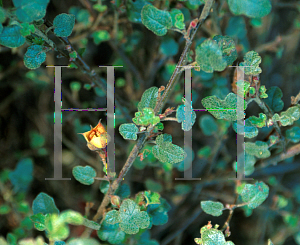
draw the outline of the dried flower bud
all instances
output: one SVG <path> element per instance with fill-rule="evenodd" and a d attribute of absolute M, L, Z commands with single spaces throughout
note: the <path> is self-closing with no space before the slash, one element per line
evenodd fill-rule
<path fill-rule="evenodd" d="M 106 147 L 110 140 L 110 136 L 107 133 L 104 127 L 101 123 L 100 120 L 97 125 L 96 127 L 92 128 L 92 125 L 90 131 L 84 133 L 80 133 L 78 134 L 82 134 L 85 138 L 87 142 L 87 145 L 90 150 L 95 151 L 100 150 Z"/>

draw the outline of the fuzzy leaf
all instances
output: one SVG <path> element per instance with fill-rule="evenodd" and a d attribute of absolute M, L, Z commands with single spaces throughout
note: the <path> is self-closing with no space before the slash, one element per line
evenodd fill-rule
<path fill-rule="evenodd" d="M 87 166 L 83 167 L 81 166 L 77 166 L 73 168 L 72 173 L 76 180 L 85 185 L 90 185 L 94 183 L 94 177 L 96 177 L 96 172 L 93 167 Z"/>
<path fill-rule="evenodd" d="M 145 108 L 150 108 L 154 109 L 157 101 L 158 92 L 158 88 L 156 87 L 152 87 L 148 89 L 143 93 L 141 100 L 138 104 L 138 111 L 143 112 L 141 111 Z"/>
<path fill-rule="evenodd" d="M 14 192 L 25 192 L 27 191 L 29 186 L 33 179 L 33 163 L 31 159 L 30 158 L 26 158 L 19 161 L 15 169 L 9 173 L 9 178 L 14 188 L 13 187 Z"/>
<path fill-rule="evenodd" d="M 208 229 L 205 225 L 204 227 L 202 227 L 200 231 L 201 235 L 201 239 L 199 238 L 195 238 L 195 242 L 198 244 L 203 245 L 234 245 L 234 243 L 230 241 L 226 242 L 225 237 L 221 231 L 217 229 L 213 228 Z"/>
<path fill-rule="evenodd" d="M 137 135 L 138 129 L 135 124 L 131 123 L 124 123 L 126 124 L 121 124 L 119 128 L 120 133 L 124 139 L 135 140 L 137 139 Z"/>
<path fill-rule="evenodd" d="M 230 9 L 233 14 L 237 15 L 241 15 L 243 14 L 251 18 L 261 18 L 269 14 L 272 8 L 270 0 L 246 0 L 242 1 L 238 0 L 229 0 L 228 3 Z"/>
<path fill-rule="evenodd" d="M 223 56 L 222 52 L 217 43 L 213 40 L 207 40 L 202 43 L 196 48 L 196 61 L 202 70 L 208 73 L 212 73 L 214 71 L 222 71 L 226 68 L 227 64 L 226 60 L 223 57 Z"/>
<path fill-rule="evenodd" d="M 266 120 L 267 118 L 265 114 L 261 113 L 259 113 L 259 117 L 251 116 L 249 118 L 249 122 L 251 122 L 251 124 L 256 126 L 257 127 L 261 128 L 265 126 L 266 126 Z"/>
<path fill-rule="evenodd" d="M 280 121 L 283 126 L 291 125 L 300 118 L 300 107 L 298 106 L 294 106 L 289 108 L 287 109 L 289 110 L 281 112 L 280 117 L 277 113 L 275 114 L 274 115 L 272 119 L 274 121 Z"/>
<path fill-rule="evenodd" d="M 0 8 L 0 23 L 1 23 L 5 22 L 6 18 L 6 14 L 5 10 L 1 7 Z"/>
<path fill-rule="evenodd" d="M 149 108 L 143 108 L 143 112 L 136 112 L 135 114 L 135 118 L 132 119 L 132 120 L 136 125 L 149 126 L 147 125 L 152 124 L 154 125 L 160 122 L 160 118 L 157 116 L 155 116 L 153 109 Z"/>
<path fill-rule="evenodd" d="M 143 8 L 141 12 L 141 16 L 142 22 L 149 30 L 153 31 L 156 35 L 161 36 L 166 35 L 168 28 L 169 30 L 172 26 L 172 21 L 171 16 L 169 12 L 160 10 L 150 4 L 146 4 Z"/>
<path fill-rule="evenodd" d="M 248 138 L 252 138 L 257 136 L 258 134 L 258 129 L 254 126 L 253 125 L 249 119 L 247 119 L 244 121 L 244 125 L 242 125 L 243 121 L 237 121 L 233 122 L 232 126 L 235 132 L 241 135 L 242 134 L 244 134 L 244 137 Z"/>
<path fill-rule="evenodd" d="M 45 15 L 46 13 L 46 9 L 49 2 L 49 0 L 13 0 L 13 3 L 17 9 L 16 14 L 18 18 L 21 22 L 31 22 L 42 19 Z"/>
<path fill-rule="evenodd" d="M 185 102 L 184 105 L 179 105 L 176 111 L 176 117 L 179 123 L 181 123 L 182 130 L 187 131 L 191 130 L 191 129 L 195 122 L 196 118 L 196 114 L 190 104 L 191 110 L 191 116 L 187 116 L 189 117 L 185 118 L 185 109 L 188 105 L 189 104 Z"/>
<path fill-rule="evenodd" d="M 125 199 L 122 203 L 120 207 L 119 211 L 113 210 L 107 213 L 106 216 L 108 216 L 106 220 L 108 224 L 114 224 L 119 223 L 120 229 L 126 233 L 129 234 L 135 234 L 139 232 L 139 229 L 144 229 L 148 227 L 150 223 L 150 219 L 148 214 L 144 211 L 140 211 L 140 209 L 138 205 L 133 201 L 129 199 Z"/>
<path fill-rule="evenodd" d="M 80 213 L 72 210 L 64 210 L 60 215 L 60 219 L 64 222 L 69 223 L 67 224 L 78 225 L 82 225 L 84 223 L 84 219 L 85 219 Z"/>
<path fill-rule="evenodd" d="M 149 204 L 147 207 L 147 213 L 148 213 L 150 217 L 151 223 L 149 228 L 153 226 L 151 225 L 162 225 L 168 222 L 168 216 L 167 212 L 172 208 L 164 198 L 160 198 L 160 203 L 158 204 Z"/>
<path fill-rule="evenodd" d="M 244 56 L 244 62 L 240 63 L 240 66 L 245 66 L 244 71 L 246 75 L 257 75 L 261 73 L 262 71 L 259 65 L 261 62 L 261 58 L 257 52 L 253 51 L 248 51 Z M 249 67 L 250 66 L 252 67 Z"/>
<path fill-rule="evenodd" d="M 31 69 L 35 69 L 40 67 L 40 65 L 44 62 L 46 58 L 46 54 L 43 50 L 43 47 L 39 45 L 31 45 L 33 46 L 29 46 L 24 56 L 24 64 L 27 68 Z"/>
<path fill-rule="evenodd" d="M 48 194 L 41 192 L 34 200 L 32 204 L 32 209 L 34 214 L 42 213 L 43 214 L 48 214 L 54 213 L 58 214 L 59 212 L 59 211 L 56 206 L 53 198 L 48 195 Z"/>
<path fill-rule="evenodd" d="M 290 129 L 286 131 L 286 138 L 290 140 L 294 143 L 298 143 L 300 140 L 300 128 L 296 126 L 295 126 Z"/>
<path fill-rule="evenodd" d="M 265 142 L 260 141 L 256 141 L 255 143 L 250 142 L 246 142 L 245 145 L 245 152 L 249 154 L 257 157 L 258 158 L 266 158 L 270 156 L 271 154 L 269 150 L 268 149 L 268 144 Z"/>
<path fill-rule="evenodd" d="M 203 105 L 212 115 L 218 119 L 224 119 L 230 121 L 237 121 L 235 120 L 244 118 L 244 111 L 239 112 L 238 111 L 238 116 L 236 111 L 237 107 L 237 95 L 233 93 L 229 93 L 226 97 L 224 101 L 215 96 L 210 96 L 206 97 L 201 101 Z M 247 103 L 248 102 L 244 101 L 244 110 L 247 108 Z"/>
<path fill-rule="evenodd" d="M 273 112 L 278 112 L 282 110 L 284 106 L 284 103 L 281 98 L 282 98 L 283 94 L 280 88 L 276 86 L 275 86 L 268 88 L 266 94 L 267 92 L 268 97 L 264 99 L 264 101 L 269 107 Z"/>
<path fill-rule="evenodd" d="M 227 64 L 227 66 L 232 64 L 237 58 L 237 51 L 236 49 L 234 40 L 231 37 L 227 36 L 225 36 L 217 35 L 213 37 L 213 40 L 216 41 L 222 53 L 223 58 L 226 60 Z"/>
<path fill-rule="evenodd" d="M 222 215 L 224 207 L 224 205 L 223 204 L 219 202 L 209 201 L 201 201 L 201 207 L 205 213 L 209 214 L 213 216 L 218 216 Z"/>
<path fill-rule="evenodd" d="M 176 145 L 172 144 L 172 138 L 170 135 L 166 134 L 160 134 L 156 139 L 156 144 L 158 145 L 153 146 L 152 151 L 154 155 L 157 159 L 163 163 L 171 163 L 173 164 L 178 162 L 183 161 L 186 156 L 186 154 L 184 150 L 180 147 Z"/>
<path fill-rule="evenodd" d="M 253 209 L 259 206 L 265 201 L 269 194 L 269 187 L 263 182 L 257 182 L 253 185 L 254 184 L 246 184 L 241 194 L 241 195 L 243 202 L 247 202 L 248 204 L 247 206 L 252 209 Z"/>
<path fill-rule="evenodd" d="M 20 34 L 21 27 L 17 25 L 9 25 L 11 26 L 7 26 L 3 27 L 3 29 L 0 35 L 0 45 L 2 45 L 11 48 L 19 47 L 23 45 L 25 41 L 25 38 Z"/>
<path fill-rule="evenodd" d="M 73 28 L 75 24 L 75 16 L 72 14 L 67 14 L 63 13 L 56 16 L 53 22 L 54 30 L 54 34 L 59 37 L 67 37 L 71 35 Z"/>
<path fill-rule="evenodd" d="M 183 14 L 179 9 L 172 9 L 170 13 L 171 15 L 172 21 L 172 25 L 177 28 L 180 29 L 185 29 L 184 19 L 184 15 Z"/>
<path fill-rule="evenodd" d="M 100 229 L 97 231 L 98 236 L 101 240 L 109 242 L 111 244 L 118 244 L 124 241 L 126 233 L 120 229 L 119 224 L 111 224 L 107 223 L 106 219 L 105 219 L 102 224 Z"/>

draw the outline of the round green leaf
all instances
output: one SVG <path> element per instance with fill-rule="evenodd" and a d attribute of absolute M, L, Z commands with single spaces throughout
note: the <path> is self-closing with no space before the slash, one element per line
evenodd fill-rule
<path fill-rule="evenodd" d="M 54 213 L 58 214 L 59 212 L 59 211 L 56 206 L 53 198 L 48 195 L 48 194 L 41 192 L 34 200 L 32 206 L 33 213 L 36 214 L 40 213 L 44 214 L 48 214 Z"/>
<path fill-rule="evenodd" d="M 143 93 L 141 100 L 138 104 L 138 111 L 142 112 L 144 108 L 150 108 L 154 109 L 157 101 L 158 92 L 158 88 L 156 87 L 152 87 L 148 89 Z"/>
<path fill-rule="evenodd" d="M 40 65 L 44 62 L 46 58 L 46 54 L 43 50 L 43 47 L 39 45 L 31 45 L 33 46 L 29 46 L 24 56 L 24 64 L 27 68 L 31 69 L 35 69 L 40 67 Z"/>
<path fill-rule="evenodd" d="M 203 134 L 207 136 L 211 136 L 212 135 L 218 131 L 218 127 L 216 123 L 214 118 L 210 115 L 204 115 L 200 118 L 199 125 L 201 127 Z"/>
<path fill-rule="evenodd" d="M 148 4 L 143 7 L 143 8 L 141 12 L 141 16 L 142 22 L 149 30 L 153 31 L 156 35 L 161 36 L 166 35 L 168 28 L 169 30 L 172 26 L 172 19 L 170 13 L 158 9 L 152 5 Z"/>
<path fill-rule="evenodd" d="M 290 129 L 286 131 L 286 135 L 287 139 L 291 140 L 294 143 L 298 143 L 300 140 L 300 128 L 296 126 L 294 127 L 293 127 Z"/>
<path fill-rule="evenodd" d="M 253 138 L 257 136 L 258 134 L 258 129 L 254 126 L 252 124 L 249 120 L 249 119 L 244 120 L 246 121 L 234 121 L 232 125 L 235 132 L 241 135 L 244 135 L 244 137 L 249 138 Z M 243 124 L 244 122 L 244 126 Z"/>
<path fill-rule="evenodd" d="M 256 141 L 255 143 L 250 142 L 246 142 L 245 145 L 245 152 L 249 154 L 250 155 L 256 156 L 258 158 L 266 158 L 270 156 L 271 154 L 269 150 L 268 149 L 268 144 L 265 142 L 260 141 Z"/>
<path fill-rule="evenodd" d="M 228 4 L 230 9 L 233 14 L 237 15 L 241 15 L 243 14 L 251 18 L 260 18 L 265 16 L 269 14 L 272 8 L 270 0 L 246 0 L 242 1 L 238 0 L 228 0 Z"/>
<path fill-rule="evenodd" d="M 266 94 L 267 92 L 268 97 L 263 100 L 269 107 L 273 112 L 278 112 L 282 110 L 284 106 L 284 103 L 281 98 L 282 98 L 283 94 L 280 88 L 276 86 L 275 86 L 268 88 Z"/>
<path fill-rule="evenodd" d="M 21 22 L 33 22 L 33 21 L 42 19 L 45 15 L 46 13 L 46 9 L 49 2 L 49 0 L 13 0 L 13 2 L 16 8 L 17 8 L 16 13 L 16 14 L 18 18 Z"/>
<path fill-rule="evenodd" d="M 73 28 L 75 24 L 75 16 L 72 14 L 67 14 L 63 13 L 56 16 L 53 22 L 54 30 L 54 34 L 60 37 L 67 37 L 71 35 Z"/>
<path fill-rule="evenodd" d="M 83 167 L 81 166 L 77 166 L 73 168 L 72 173 L 76 180 L 85 185 L 90 185 L 94 183 L 94 177 L 96 177 L 96 172 L 92 167 L 88 166 Z"/>
<path fill-rule="evenodd" d="M 252 209 L 253 209 L 259 206 L 265 201 L 269 194 L 269 187 L 263 182 L 258 182 L 253 185 L 254 184 L 246 184 L 241 194 L 242 200 L 248 204 L 247 206 Z"/>
<path fill-rule="evenodd" d="M 9 25 L 11 26 L 7 26 L 3 27 L 3 29 L 0 35 L 0 44 L 7 47 L 12 48 L 19 47 L 23 45 L 25 41 L 25 38 L 20 34 L 21 27 L 17 25 Z"/>
<path fill-rule="evenodd" d="M 74 225 L 82 225 L 84 221 L 84 217 L 78 212 L 71 210 L 65 210 L 67 211 L 63 211 L 60 215 L 60 218 L 65 222 Z"/>
<path fill-rule="evenodd" d="M 202 43 L 196 48 L 196 61 L 202 70 L 208 73 L 212 73 L 214 70 L 217 71 L 222 71 L 226 68 L 227 64 L 226 60 L 223 57 L 223 56 L 222 52 L 217 43 L 213 40 L 207 40 Z"/>
<path fill-rule="evenodd" d="M 210 96 L 206 97 L 201 101 L 203 105 L 208 111 L 210 113 L 215 117 L 218 119 L 224 119 L 230 121 L 237 121 L 235 120 L 244 118 L 244 111 L 239 111 L 239 112 L 236 111 L 237 107 L 237 95 L 233 93 L 229 93 L 226 97 L 224 101 L 215 96 Z M 248 102 L 244 101 L 244 110 L 247 108 L 247 103 Z"/>
<path fill-rule="evenodd" d="M 153 154 L 157 159 L 163 163 L 170 163 L 172 164 L 183 161 L 186 156 L 186 154 L 184 150 L 180 147 L 176 145 L 172 144 L 172 139 L 170 135 L 166 134 L 162 134 L 163 135 L 159 135 L 156 139 L 156 144 L 158 145 L 153 146 L 152 150 Z M 170 139 L 165 140 L 165 139 L 164 135 L 166 135 L 170 136 L 171 140 L 170 142 Z"/>
<path fill-rule="evenodd" d="M 182 130 L 187 131 L 191 130 L 191 129 L 194 124 L 196 120 L 196 114 L 191 105 L 187 105 L 189 104 L 185 102 L 184 105 L 179 105 L 176 111 L 176 117 L 179 123 L 181 123 L 181 126 Z M 185 115 L 185 110 L 186 106 L 190 106 L 191 108 L 191 115 L 187 117 Z"/>
<path fill-rule="evenodd" d="M 111 244 L 118 244 L 124 241 L 126 233 L 120 229 L 119 224 L 113 224 L 113 225 L 106 222 L 106 220 L 104 220 L 100 228 L 97 233 L 99 238 L 104 241 L 108 241 Z"/>
<path fill-rule="evenodd" d="M 119 128 L 120 133 L 123 137 L 124 139 L 135 140 L 137 139 L 137 135 L 138 129 L 135 124 L 131 123 L 124 123 L 126 124 L 121 124 Z"/>
<path fill-rule="evenodd" d="M 244 71 L 246 75 L 257 75 L 261 73 L 262 71 L 262 70 L 259 66 L 259 65 L 261 62 L 261 58 L 257 52 L 253 51 L 248 51 L 244 56 L 244 62 L 241 62 L 239 66 L 245 66 Z"/>
<path fill-rule="evenodd" d="M 224 207 L 224 205 L 223 204 L 219 202 L 209 201 L 201 201 L 201 207 L 205 213 L 209 214 L 213 216 L 218 216 L 222 215 Z"/>

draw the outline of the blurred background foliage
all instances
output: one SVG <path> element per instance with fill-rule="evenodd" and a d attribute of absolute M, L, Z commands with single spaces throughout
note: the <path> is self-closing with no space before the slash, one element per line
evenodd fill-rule
<path fill-rule="evenodd" d="M 36 236 L 43 234 L 33 229 L 28 217 L 33 199 L 42 191 L 53 197 L 59 210 L 72 209 L 84 213 L 86 202 L 95 202 L 91 212 L 95 212 L 103 197 L 99 189 L 100 181 L 89 187 L 81 185 L 73 177 L 71 171 L 74 166 L 89 164 L 96 169 L 99 177 L 103 176 L 103 166 L 97 154 L 89 151 L 83 137 L 77 134 L 87 131 L 101 119 L 104 123 L 107 115 L 103 112 L 62 112 L 63 176 L 72 181 L 44 181 L 53 176 L 53 155 L 54 69 L 44 67 L 48 65 L 66 65 L 70 62 L 55 52 L 48 52 L 46 62 L 37 70 L 30 70 L 23 66 L 23 58 L 27 45 L 12 49 L 0 46 L 0 153 L 1 157 L 0 190 L 0 233 L 4 238 L 9 232 L 19 238 Z M 90 0 L 50 0 L 45 18 L 51 21 L 60 13 L 73 13 L 77 21 L 69 40 L 73 46 L 102 79 L 106 81 L 106 69 L 97 67 L 103 65 L 118 65 L 124 68 L 115 68 L 115 95 L 128 115 L 133 118 L 142 94 L 149 87 L 166 85 L 175 67 L 185 43 L 181 34 L 169 31 L 165 37 L 158 37 L 142 25 L 140 12 L 146 1 L 138 0 L 120 0 L 99 2 Z M 206 112 L 197 111 L 197 122 L 193 128 L 193 155 L 193 175 L 202 181 L 174 181 L 183 175 L 183 162 L 173 165 L 159 163 L 151 153 L 142 162 L 138 157 L 123 182 L 129 185 L 132 197 L 139 191 L 150 190 L 159 192 L 171 205 L 168 224 L 151 228 L 151 237 L 163 245 L 172 244 L 194 244 L 193 239 L 199 236 L 199 229 L 210 220 L 214 223 L 224 224 L 226 215 L 217 218 L 209 216 L 202 212 L 199 205 L 199 200 L 216 200 L 226 203 L 234 203 L 234 187 L 227 177 L 234 177 L 232 165 L 236 158 L 236 134 L 228 122 L 214 119 Z M 231 14 L 226 0 L 217 0 L 213 12 L 198 32 L 190 53 L 191 62 L 195 54 L 195 47 L 206 39 L 218 34 L 231 36 L 235 41 L 239 55 L 234 65 L 241 63 L 245 53 L 254 49 L 262 58 L 260 82 L 267 87 L 277 86 L 283 91 L 284 111 L 291 105 L 291 96 L 297 95 L 300 90 L 300 14 L 300 2 L 295 0 L 272 0 L 272 12 L 259 20 Z M 300 233 L 294 232 L 299 228 L 300 198 L 300 159 L 298 155 L 274 166 L 270 166 L 255 171 L 252 177 L 267 182 L 271 188 L 268 200 L 252 213 L 245 209 L 236 211 L 231 222 L 231 240 L 236 244 L 264 244 L 269 237 L 276 244 L 292 245 L 300 243 Z M 88 76 L 78 69 L 62 68 L 62 108 L 106 108 L 106 93 L 94 85 Z M 192 70 L 192 97 L 194 109 L 203 109 L 200 99 L 210 95 L 216 95 L 223 100 L 230 91 L 234 75 L 234 68 L 227 68 L 222 72 L 208 73 Z M 200 0 L 177 1 L 167 0 L 150 1 L 159 9 L 168 10 L 178 8 L 183 12 L 186 25 L 199 16 L 204 2 Z M 120 109 L 115 107 L 115 152 L 117 173 L 121 168 L 134 144 L 121 138 L 118 129 L 119 125 L 127 121 Z M 183 146 L 183 132 L 180 125 L 174 122 L 165 122 L 163 132 L 172 135 L 174 144 Z M 184 83 L 182 76 L 167 104 L 176 108 L 182 102 Z M 264 141 L 272 129 L 263 126 L 256 139 Z M 247 107 L 246 115 L 259 115 L 260 109 L 253 103 Z M 84 228 L 72 227 L 71 236 L 79 236 Z M 11 1 L 2 1 L 5 8 L 13 7 Z M 61 49 L 65 47 L 53 37 Z M 151 150 L 150 143 L 144 148 Z M 300 126 L 299 119 L 295 124 Z"/>

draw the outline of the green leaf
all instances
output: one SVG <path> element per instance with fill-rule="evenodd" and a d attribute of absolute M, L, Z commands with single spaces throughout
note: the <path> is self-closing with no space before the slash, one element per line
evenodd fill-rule
<path fill-rule="evenodd" d="M 156 35 L 161 36 L 166 35 L 168 28 L 169 30 L 172 26 L 172 20 L 171 16 L 169 12 L 160 10 L 150 4 L 146 4 L 143 8 L 141 12 L 141 16 L 142 22 L 149 30 L 153 31 Z"/>
<path fill-rule="evenodd" d="M 100 244 L 97 240 L 90 238 L 76 238 L 74 239 L 73 239 L 67 242 L 67 245 L 88 245 L 86 244 L 91 245 L 100 245 Z"/>
<path fill-rule="evenodd" d="M 72 173 L 76 180 L 85 185 L 90 185 L 94 183 L 94 177 L 96 177 L 96 172 L 93 167 L 87 166 L 83 167 L 81 166 L 77 166 L 73 168 Z"/>
<path fill-rule="evenodd" d="M 277 113 L 275 114 L 274 115 L 272 119 L 274 121 L 280 121 L 283 127 L 284 126 L 291 125 L 300 118 L 300 108 L 297 104 L 297 106 L 294 106 L 287 109 L 289 110 L 281 112 L 280 117 Z"/>
<path fill-rule="evenodd" d="M 55 214 L 50 214 L 46 216 L 45 223 L 45 225 L 47 233 L 46 233 L 48 238 L 52 240 L 64 240 L 69 236 L 70 232 L 70 230 L 67 224 L 61 219 L 59 215 L 54 213 Z"/>
<path fill-rule="evenodd" d="M 63 241 L 56 241 L 55 240 L 54 245 L 64 245 L 67 244 Z"/>
<path fill-rule="evenodd" d="M 244 172 L 245 176 L 251 175 L 255 170 L 254 166 L 256 162 L 256 158 L 252 155 L 245 153 L 244 158 L 245 162 L 240 164 L 244 164 Z M 237 171 L 237 164 L 244 159 L 242 157 L 243 152 L 239 154 L 238 160 L 239 160 L 238 162 L 234 162 L 233 167 L 234 170 Z"/>
<path fill-rule="evenodd" d="M 224 207 L 224 205 L 223 204 L 219 202 L 209 201 L 201 201 L 201 207 L 205 213 L 209 214 L 213 216 L 218 216 L 222 215 Z"/>
<path fill-rule="evenodd" d="M 156 139 L 156 144 L 158 145 L 153 146 L 152 151 L 154 155 L 157 159 L 163 163 L 171 163 L 173 164 L 178 162 L 183 161 L 186 156 L 186 154 L 182 148 L 176 145 L 172 144 L 172 139 L 171 135 L 165 134 L 160 134 Z"/>
<path fill-rule="evenodd" d="M 257 52 L 253 51 L 248 51 L 244 56 L 244 62 L 240 63 L 239 67 L 240 66 L 244 66 L 244 73 L 247 75 L 257 75 L 261 73 L 262 71 L 259 65 L 261 62 L 261 58 Z M 249 67 L 250 66 L 252 67 Z"/>
<path fill-rule="evenodd" d="M 258 134 L 258 129 L 254 126 L 253 125 L 249 119 L 244 120 L 246 121 L 237 121 L 233 122 L 232 126 L 235 132 L 241 135 L 244 135 L 244 137 L 249 138 L 253 138 L 257 136 Z"/>
<path fill-rule="evenodd" d="M 144 194 L 145 198 L 147 202 L 146 205 L 153 204 L 160 204 L 160 194 L 157 192 L 145 191 Z M 162 191 L 162 186 L 161 189 Z"/>
<path fill-rule="evenodd" d="M 201 239 L 199 238 L 195 238 L 195 242 L 198 244 L 205 245 L 234 245 L 234 243 L 230 241 L 226 242 L 224 234 L 219 230 L 215 228 L 208 228 L 205 226 L 203 227 L 202 227 L 200 231 L 201 235 Z"/>
<path fill-rule="evenodd" d="M 100 30 L 100 31 L 95 32 L 92 34 L 94 42 L 97 45 L 99 45 L 101 42 L 110 40 L 111 37 L 108 31 L 104 30 Z"/>
<path fill-rule="evenodd" d="M 178 122 L 182 124 L 181 125 L 182 130 L 187 131 L 191 130 L 191 129 L 194 124 L 196 120 L 196 114 L 191 105 L 186 102 L 186 99 L 183 105 L 178 106 L 177 110 L 176 111 L 176 117 Z M 191 110 L 191 116 L 185 117 L 185 108 L 187 107 L 191 107 L 190 112 Z"/>
<path fill-rule="evenodd" d="M 151 222 L 150 227 L 152 227 L 152 225 L 162 225 L 168 222 L 168 216 L 167 212 L 172 208 L 164 198 L 160 198 L 160 204 L 149 204 L 147 207 L 147 213 L 149 214 Z"/>
<path fill-rule="evenodd" d="M 256 126 L 257 127 L 261 128 L 265 126 L 266 126 L 266 124 L 267 116 L 265 114 L 261 113 L 259 113 L 259 117 L 254 116 L 250 116 L 249 118 L 249 122 L 251 122 L 251 124 Z"/>
<path fill-rule="evenodd" d="M 272 239 L 268 239 L 268 245 L 274 245 L 271 240 Z"/>
<path fill-rule="evenodd" d="M 119 224 L 111 224 L 107 223 L 106 219 L 105 219 L 102 224 L 100 229 L 97 231 L 98 236 L 101 240 L 109 242 L 111 244 L 118 244 L 124 241 L 126 233 L 120 229 Z"/>
<path fill-rule="evenodd" d="M 129 199 L 125 199 L 122 203 L 120 207 L 119 211 L 114 210 L 107 213 L 106 216 L 108 216 L 106 220 L 108 224 L 114 224 L 119 223 L 120 229 L 126 233 L 129 234 L 135 234 L 139 232 L 139 229 L 144 229 L 148 227 L 150 223 L 150 219 L 148 214 L 144 211 L 140 211 L 140 209 L 138 205 L 133 201 Z"/>
<path fill-rule="evenodd" d="M 213 40 L 217 43 L 220 50 L 221 50 L 223 59 L 226 60 L 227 64 L 227 66 L 232 64 L 237 58 L 237 51 L 236 49 L 234 40 L 231 37 L 227 36 L 226 36 L 217 35 L 213 37 Z"/>
<path fill-rule="evenodd" d="M 138 104 L 138 111 L 142 112 L 144 108 L 150 108 L 154 109 L 157 101 L 158 92 L 158 88 L 156 87 L 152 87 L 148 89 L 143 93 L 141 100 Z"/>
<path fill-rule="evenodd" d="M 18 18 L 21 22 L 31 22 L 36 21 L 41 19 L 45 16 L 46 12 L 46 9 L 49 2 L 49 0 L 13 0 L 14 5 L 17 9 L 16 14 Z"/>
<path fill-rule="evenodd" d="M 9 245 L 17 245 L 17 238 L 14 234 L 10 233 L 8 233 L 7 236 L 7 241 Z"/>
<path fill-rule="evenodd" d="M 171 15 L 172 21 L 172 25 L 177 28 L 180 29 L 185 29 L 184 19 L 184 15 L 183 14 L 179 9 L 172 9 L 170 13 Z"/>
<path fill-rule="evenodd" d="M 228 0 L 228 2 L 229 8 L 232 13 L 236 15 L 241 15 L 243 14 L 251 18 L 260 18 L 265 16 L 269 14 L 271 10 L 272 6 L 270 0 L 246 0 L 242 1 L 238 0 Z"/>
<path fill-rule="evenodd" d="M 300 127 L 295 126 L 290 129 L 286 131 L 286 138 L 290 140 L 294 143 L 298 143 L 300 140 Z"/>
<path fill-rule="evenodd" d="M 59 211 L 56 206 L 53 198 L 48 195 L 48 194 L 42 192 L 38 194 L 38 195 L 34 200 L 32 204 L 32 209 L 34 214 L 43 213 L 41 214 L 55 213 L 59 214 Z"/>
<path fill-rule="evenodd" d="M 99 12 L 105 12 L 107 10 L 107 6 L 106 5 L 98 4 L 94 4 L 93 7 L 93 9 L 97 10 Z"/>
<path fill-rule="evenodd" d="M 24 64 L 27 68 L 31 69 L 35 69 L 40 67 L 40 65 L 44 62 L 46 58 L 46 54 L 43 50 L 43 46 L 37 45 L 31 45 L 33 46 L 29 46 L 24 56 Z"/>
<path fill-rule="evenodd" d="M 138 0 L 134 1 L 130 0 L 131 1 L 127 1 L 126 8 L 127 8 L 128 18 L 130 21 L 138 23 L 142 23 L 141 14 L 142 9 L 146 3 L 147 5 L 148 3 L 148 2 L 144 0 Z"/>
<path fill-rule="evenodd" d="M 150 124 L 154 125 L 160 122 L 160 118 L 157 116 L 155 116 L 154 110 L 151 108 L 143 108 L 143 112 L 138 111 L 138 112 L 135 113 L 135 118 L 132 119 L 132 120 L 136 125 L 147 126 Z"/>
<path fill-rule="evenodd" d="M 32 131 L 29 133 L 30 139 L 30 144 L 31 148 L 35 149 L 39 148 L 43 146 L 45 142 L 45 137 L 37 132 L 36 131 Z"/>
<path fill-rule="evenodd" d="M 246 142 L 245 145 L 245 152 L 249 154 L 250 155 L 256 156 L 258 158 L 266 158 L 270 156 L 271 154 L 269 150 L 268 149 L 268 144 L 265 142 L 260 141 L 256 141 L 255 143 L 250 142 Z"/>
<path fill-rule="evenodd" d="M 213 40 L 207 40 L 203 42 L 196 48 L 196 61 L 202 70 L 208 73 L 212 73 L 214 71 L 222 71 L 226 68 L 227 64 L 226 60 L 223 57 L 223 56 L 222 52 L 217 43 Z"/>
<path fill-rule="evenodd" d="M 135 140 L 137 139 L 137 132 L 139 131 L 135 124 L 131 123 L 124 123 L 126 124 L 121 124 L 119 128 L 119 131 L 122 136 L 124 139 Z"/>
<path fill-rule="evenodd" d="M 94 221 L 86 219 L 84 219 L 82 225 L 84 225 L 84 226 L 95 230 L 99 230 L 100 228 L 100 224 Z"/>
<path fill-rule="evenodd" d="M 241 194 L 242 200 L 248 204 L 247 206 L 252 209 L 253 209 L 259 206 L 265 201 L 269 194 L 269 187 L 263 182 L 257 182 L 253 185 L 254 184 L 246 184 Z"/>
<path fill-rule="evenodd" d="M 267 89 L 267 93 L 268 97 L 263 100 L 273 112 L 278 112 L 282 110 L 284 106 L 284 102 L 281 99 L 283 95 L 283 94 L 280 88 L 276 86 L 274 86 Z"/>
<path fill-rule="evenodd" d="M 17 25 L 9 25 L 11 26 L 7 26 L 3 27 L 3 29 L 0 35 L 0 44 L 7 47 L 12 48 L 19 47 L 23 45 L 25 41 L 25 38 L 20 34 L 21 27 Z"/>
<path fill-rule="evenodd" d="M 84 219 L 85 219 L 80 213 L 72 210 L 65 210 L 67 211 L 63 211 L 60 215 L 60 219 L 64 222 L 74 225 L 82 225 L 84 223 Z"/>
<path fill-rule="evenodd" d="M 207 136 L 211 136 L 212 135 L 218 131 L 218 125 L 216 123 L 214 118 L 210 115 L 204 115 L 200 118 L 199 125 L 202 130 L 203 134 Z"/>
<path fill-rule="evenodd" d="M 0 8 L 0 23 L 4 23 L 6 19 L 6 14 L 5 10 L 1 7 Z"/>
<path fill-rule="evenodd" d="M 40 231 L 44 231 L 46 229 L 45 225 L 45 221 L 46 219 L 45 215 L 44 215 L 40 213 L 30 216 L 31 221 L 34 223 L 34 227 L 38 230 Z"/>
<path fill-rule="evenodd" d="M 9 173 L 9 178 L 14 188 L 13 187 L 14 192 L 25 192 L 28 190 L 29 186 L 33 179 L 33 164 L 32 159 L 28 158 L 26 158 L 19 161 L 15 169 Z"/>
<path fill-rule="evenodd" d="M 210 96 L 206 97 L 201 101 L 203 105 L 208 111 L 210 113 L 215 117 L 218 119 L 224 119 L 230 121 L 237 121 L 235 120 L 244 118 L 244 111 L 238 112 L 238 116 L 236 111 L 237 107 L 237 95 L 233 93 L 229 93 L 226 97 L 224 101 L 215 96 Z M 247 107 L 247 103 L 245 100 L 244 102 L 244 109 L 245 111 Z"/>
<path fill-rule="evenodd" d="M 172 56 L 177 54 L 178 52 L 179 46 L 176 41 L 172 38 L 171 37 L 167 37 L 165 38 L 164 38 L 160 46 L 160 50 L 164 55 L 168 56 Z"/>
<path fill-rule="evenodd" d="M 28 36 L 32 34 L 30 33 L 34 33 L 35 29 L 34 25 L 32 24 L 26 23 L 22 23 L 21 25 L 22 29 L 20 31 L 21 35 L 25 37 L 26 36 Z"/>
<path fill-rule="evenodd" d="M 268 94 L 266 93 L 266 89 L 265 85 L 264 85 L 260 87 L 259 90 L 259 94 L 260 98 L 264 99 L 267 98 L 268 98 Z"/>
<path fill-rule="evenodd" d="M 75 16 L 76 15 L 63 13 L 56 16 L 53 22 L 54 30 L 54 34 L 59 37 L 67 37 L 71 35 L 73 28 L 75 24 Z"/>

